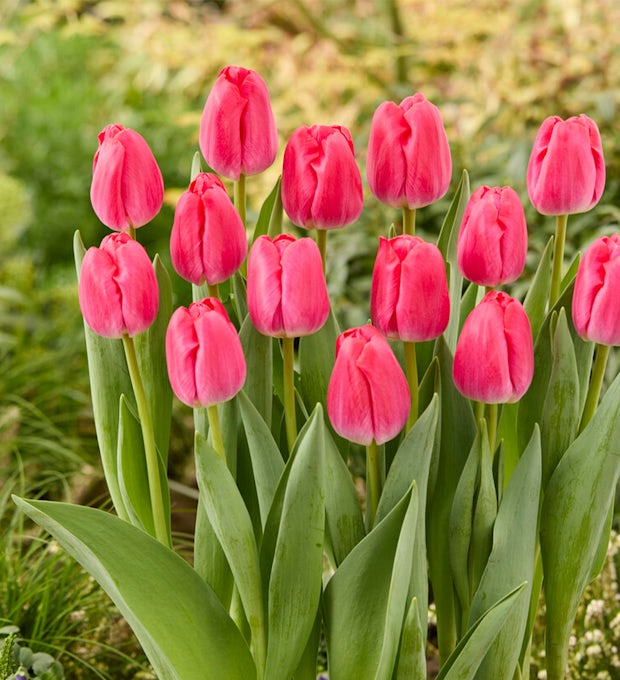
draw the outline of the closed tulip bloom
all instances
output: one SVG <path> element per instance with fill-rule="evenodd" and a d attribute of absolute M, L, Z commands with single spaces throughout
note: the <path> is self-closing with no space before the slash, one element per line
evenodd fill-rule
<path fill-rule="evenodd" d="M 154 270 L 150 259 L 143 246 L 125 233 L 117 233 L 106 236 L 102 241 L 99 248 L 91 246 L 85 254 L 81 266 L 78 290 L 80 307 L 86 323 L 96 333 L 107 338 L 119 338 L 124 335 L 133 336 L 147 330 L 156 318 L 159 304 L 159 290 Z"/>
<path fill-rule="evenodd" d="M 162 175 L 155 159 L 147 143 L 141 135 L 132 129 L 117 125 L 109 125 L 98 135 L 99 145 L 93 161 L 93 173 L 90 193 L 92 206 L 99 219 L 108 227 L 117 231 L 124 231 L 142 226 L 154 218 L 160 210 L 163 202 L 164 190 Z"/>
<path fill-rule="evenodd" d="M 557 116 L 548 117 L 542 124 L 535 139 L 527 170 L 527 186 L 530 199 L 535 208 L 543 215 L 564 215 L 585 212 L 598 203 L 604 190 L 605 180 L 605 165 L 600 134 L 596 123 L 584 114 L 564 120 Z"/>
<path fill-rule="evenodd" d="M 202 115 L 199 133 L 199 145 L 205 160 L 212 169 L 226 178 L 237 181 L 241 175 L 252 175 L 260 173 L 272 165 L 276 157 L 278 142 L 276 125 L 266 84 L 260 75 L 252 70 L 236 66 L 228 66 L 221 70 L 206 101 Z"/>
<path fill-rule="evenodd" d="M 306 228 L 329 229 L 342 227 L 355 221 L 361 215 L 363 202 L 361 175 L 354 156 L 354 147 L 351 135 L 347 128 L 340 126 L 324 126 L 317 125 L 310 127 L 299 127 L 291 136 L 284 151 L 281 192 L 284 210 L 294 224 Z"/>
<path fill-rule="evenodd" d="M 248 260 L 247 287 L 248 310 L 253 323 L 259 332 L 267 336 L 292 338 L 312 334 L 323 326 L 329 314 L 330 304 L 319 249 L 312 238 L 297 239 L 287 234 L 282 234 L 272 239 L 267 236 L 260 236 L 252 246 Z"/>
<path fill-rule="evenodd" d="M 189 308 L 181 307 L 174 312 L 169 323 L 166 336 L 166 353 L 169 378 L 173 391 L 182 402 L 191 407 L 208 407 L 229 400 L 242 389 L 246 376 L 246 363 L 238 335 L 223 306 L 217 298 L 211 297 L 191 304 Z"/>
<path fill-rule="evenodd" d="M 487 403 L 508 403 L 518 401 L 528 389 L 532 379 L 534 365 L 532 333 L 528 317 L 521 303 L 502 292 L 490 291 L 467 317 L 458 340 L 453 363 L 453 378 L 456 386 L 463 395 L 471 399 Z"/>
<path fill-rule="evenodd" d="M 338 434 L 356 443 L 368 446 L 374 441 L 379 445 L 393 438 L 403 429 L 408 417 L 410 406 L 410 393 L 405 376 L 386 339 L 371 324 L 348 330 L 338 336 L 336 347 L 336 357 L 327 392 L 327 408 L 331 423 Z"/>
<path fill-rule="evenodd" d="M 584 254 L 580 262 L 576 278 L 572 302 L 572 319 L 577 332 L 585 341 L 593 341 L 605 345 L 620 345 L 620 235 L 614 234 L 599 238 L 591 244 Z"/>
<path fill-rule="evenodd" d="M 173 267 L 180 276 L 196 285 L 206 282 L 211 285 L 223 282 L 239 269 L 247 253 L 247 239 L 242 220 L 231 202 L 221 181 L 216 175 L 208 173 L 199 173 L 191 183 L 188 190 L 181 195 L 176 208 L 170 243 L 170 250 Z"/>
<path fill-rule="evenodd" d="M 429 205 L 444 196 L 451 180 L 452 166 L 449 144 L 439 110 L 419 92 L 405 99 L 398 105 L 390 101 L 383 102 L 376 110 L 372 120 L 368 147 L 366 172 L 370 190 L 378 200 L 395 208 L 417 209 Z"/>
<path fill-rule="evenodd" d="M 482 186 L 473 193 L 466 207 L 460 228 L 457 245 L 457 259 L 459 270 L 464 277 L 478 285 L 492 287 L 515 281 L 522 273 L 526 259 L 528 240 L 526 221 L 524 210 L 518 195 L 511 187 L 490 187 Z"/>
<path fill-rule="evenodd" d="M 430 340 L 442 334 L 447 326 L 450 312 L 450 302 L 444 261 L 439 249 L 433 244 L 424 242 L 421 238 L 407 235 L 400 235 L 390 239 L 381 237 L 372 277 L 371 302 L 371 316 L 374 325 L 388 338 L 408 342 L 420 342 Z"/>

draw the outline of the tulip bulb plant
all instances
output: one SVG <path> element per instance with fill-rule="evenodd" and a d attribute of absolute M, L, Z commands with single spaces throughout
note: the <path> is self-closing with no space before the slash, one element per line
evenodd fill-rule
<path fill-rule="evenodd" d="M 447 193 L 453 168 L 439 109 L 419 94 L 377 108 L 368 141 L 367 179 L 373 196 L 405 214 L 403 234 L 387 226 L 377 245 L 366 325 L 342 330 L 331 307 L 325 272 L 326 229 L 354 227 L 362 209 L 362 186 L 350 132 L 340 125 L 303 127 L 292 133 L 284 152 L 282 178 L 266 200 L 248 245 L 239 181 L 268 167 L 276 157 L 277 137 L 267 86 L 256 72 L 232 66 L 221 71 L 206 102 L 198 136 L 209 173 L 192 164 L 192 182 L 179 198 L 171 230 L 170 253 L 174 270 L 193 285 L 194 303 L 174 310 L 170 277 L 158 257 L 150 260 L 135 231 L 160 209 L 163 185 L 153 156 L 139 134 L 114 124 L 103 131 L 93 167 L 92 202 L 96 214 L 115 232 L 87 251 L 77 233 L 74 244 L 98 440 L 114 512 L 16 497 L 17 504 L 85 567 L 110 595 L 134 630 L 160 679 L 315 680 L 320 639 L 326 642 L 329 679 L 425 679 L 430 592 L 435 606 L 441 680 L 528 678 L 531 636 L 540 597 L 546 606 L 546 671 L 548 680 L 564 679 L 572 623 L 582 593 L 603 564 L 620 465 L 620 376 L 603 389 L 608 347 L 620 344 L 620 235 L 602 236 L 590 246 L 570 276 L 560 277 L 562 234 L 548 244 L 523 300 L 514 298 L 509 285 L 522 275 L 527 249 L 527 229 L 521 200 L 511 187 L 481 187 L 470 195 L 469 176 L 464 170 L 436 244 L 413 234 L 413 213 Z M 526 182 L 534 205 L 544 213 L 562 216 L 592 208 L 603 192 L 604 166 L 599 134 L 590 118 L 547 119 L 535 141 Z M 198 494 L 193 560 L 182 559 L 172 541 L 167 465 L 173 396 L 194 415 L 194 455 Z M 347 464 L 365 447 L 365 491 L 358 493 Z M 237 183 L 233 203 L 220 176 Z"/>

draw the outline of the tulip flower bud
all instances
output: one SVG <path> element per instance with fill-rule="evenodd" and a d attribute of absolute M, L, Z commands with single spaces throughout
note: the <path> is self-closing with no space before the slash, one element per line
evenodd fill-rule
<path fill-rule="evenodd" d="M 160 210 L 163 202 L 164 188 L 161 172 L 148 145 L 142 136 L 134 130 L 117 125 L 109 125 L 98 135 L 99 145 L 93 161 L 93 173 L 90 193 L 92 206 L 99 219 L 108 227 L 117 231 L 124 231 L 142 226 L 154 218 Z"/>
<path fill-rule="evenodd" d="M 99 248 L 91 247 L 85 254 L 81 266 L 78 290 L 80 307 L 86 323 L 96 333 L 104 337 L 119 338 L 125 335 L 133 336 L 147 330 L 156 318 L 159 304 L 159 290 L 154 270 L 150 259 L 143 246 L 125 233 L 109 234 L 103 239 Z"/>
<path fill-rule="evenodd" d="M 526 259 L 528 239 L 525 215 L 519 196 L 510 186 L 490 188 L 484 185 L 473 193 L 466 207 L 460 228 L 457 245 L 457 259 L 459 270 L 464 277 L 481 286 L 493 287 L 514 281 L 522 274 Z"/>
<path fill-rule="evenodd" d="M 189 308 L 181 307 L 174 312 L 169 323 L 166 336 L 166 355 L 169 378 L 173 391 L 182 402 L 191 407 L 208 407 L 229 400 L 242 389 L 246 376 L 246 363 L 238 335 L 223 306 L 217 298 L 210 297 L 191 304 Z"/>
<path fill-rule="evenodd" d="M 433 244 L 424 242 L 421 238 L 401 234 L 389 240 L 381 237 L 372 277 L 371 302 L 371 317 L 374 325 L 389 339 L 411 342 L 422 342 L 438 337 L 446 328 L 449 320 L 450 304 L 445 265 L 439 249 Z"/>
<path fill-rule="evenodd" d="M 341 126 L 324 126 L 316 125 L 311 127 L 299 127 L 291 136 L 284 151 L 281 192 L 284 210 L 294 224 L 304 228 L 331 229 L 345 226 L 355 221 L 361 215 L 363 202 L 361 175 L 355 160 L 353 140 L 348 129 Z"/>
<path fill-rule="evenodd" d="M 564 215 L 585 212 L 598 203 L 604 190 L 605 180 L 605 165 L 600 134 L 596 123 L 584 114 L 564 120 L 557 116 L 548 117 L 542 124 L 535 139 L 527 170 L 527 186 L 530 199 L 535 208 L 543 215 Z"/>
<path fill-rule="evenodd" d="M 534 361 L 532 332 L 528 317 L 521 303 L 502 292 L 490 291 L 467 317 L 458 340 L 453 363 L 453 378 L 456 386 L 463 395 L 471 399 L 487 403 L 508 403 L 518 401 L 528 389 L 533 376 Z"/>
<path fill-rule="evenodd" d="M 375 440 L 379 445 L 391 439 L 401 431 L 406 423 L 410 408 L 410 394 L 406 378 L 386 339 L 370 324 L 361 327 L 350 329 L 339 335 L 336 344 L 336 357 L 327 392 L 327 408 L 331 423 L 338 434 L 356 443 L 368 446 Z"/>
<path fill-rule="evenodd" d="M 206 282 L 211 285 L 223 282 L 239 269 L 247 253 L 247 239 L 242 220 L 231 202 L 221 181 L 216 175 L 208 173 L 199 173 L 191 183 L 188 190 L 181 195 L 176 208 L 170 243 L 171 260 L 174 268 L 180 276 L 196 285 Z"/>
<path fill-rule="evenodd" d="M 206 161 L 211 168 L 224 177 L 237 181 L 241 175 L 259 174 L 272 165 L 276 157 L 278 144 L 277 131 L 266 84 L 259 74 L 252 70 L 236 66 L 228 66 L 220 71 L 203 109 L 199 134 L 199 146 Z"/>
<path fill-rule="evenodd" d="M 419 92 L 401 101 L 400 106 L 388 100 L 380 105 L 373 116 L 368 146 L 366 171 L 369 188 L 378 200 L 395 208 L 415 209 L 429 205 L 445 195 L 451 179 L 452 165 L 449 145 L 439 110 Z"/>
<path fill-rule="evenodd" d="M 606 345 L 620 345 L 620 235 L 616 234 L 602 237 L 593 242 L 584 254 L 579 264 L 572 301 L 572 317 L 576 331 L 584 340 Z"/>
<path fill-rule="evenodd" d="M 287 234 L 281 234 L 272 240 L 267 236 L 260 236 L 252 246 L 248 260 L 247 289 L 248 310 L 253 323 L 259 332 L 267 336 L 293 338 L 312 334 L 323 326 L 329 314 L 330 304 L 319 249 L 312 238 L 297 239 Z"/>

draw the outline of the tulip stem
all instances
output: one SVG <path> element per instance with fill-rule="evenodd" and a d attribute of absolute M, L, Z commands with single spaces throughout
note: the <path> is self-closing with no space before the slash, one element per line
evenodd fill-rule
<path fill-rule="evenodd" d="M 219 288 L 218 284 L 207 284 L 208 293 L 210 297 L 214 297 L 218 299 L 219 301 Z"/>
<path fill-rule="evenodd" d="M 414 236 L 415 234 L 416 208 L 403 207 L 403 233 Z"/>
<path fill-rule="evenodd" d="M 405 431 L 408 432 L 413 426 L 418 418 L 419 406 L 418 381 L 418 376 L 415 346 L 415 342 L 404 342 L 405 369 L 411 397 L 411 405 Z"/>
<path fill-rule="evenodd" d="M 206 407 L 209 424 L 209 430 L 213 447 L 225 463 L 226 461 L 226 454 L 222 434 L 218 410 L 216 404 Z"/>
<path fill-rule="evenodd" d="M 326 274 L 326 249 L 327 231 L 323 229 L 317 229 L 317 243 L 321 256 L 323 269 L 323 273 Z"/>
<path fill-rule="evenodd" d="M 246 225 L 246 176 L 242 173 L 237 181 L 234 182 L 234 204 L 237 211 L 241 218 L 244 228 Z"/>
<path fill-rule="evenodd" d="M 564 250 L 566 234 L 566 230 L 568 215 L 558 215 L 556 219 L 556 228 L 554 244 L 554 250 L 552 266 L 551 282 L 549 298 L 549 310 L 553 307 L 558 299 L 560 294 L 560 290 L 564 255 Z"/>
<path fill-rule="evenodd" d="M 128 235 L 129 235 L 131 239 L 136 240 L 136 228 L 131 224 L 130 223 L 128 230 Z"/>
<path fill-rule="evenodd" d="M 367 529 L 370 530 L 374 524 L 378 505 L 383 483 L 383 464 L 381 452 L 381 448 L 374 439 L 366 448 L 366 501 Z"/>
<path fill-rule="evenodd" d="M 128 368 L 136 402 L 142 432 L 146 462 L 150 499 L 156 538 L 167 547 L 171 547 L 168 526 L 166 519 L 163 500 L 164 490 L 160 476 L 159 457 L 156 445 L 152 420 L 140 372 L 133 339 L 127 335 L 123 335 L 123 342 Z"/>
<path fill-rule="evenodd" d="M 579 428 L 579 434 L 583 431 L 593 416 L 598 403 L 603 382 L 608 358 L 610 350 L 610 346 L 597 343 L 594 362 L 593 366 L 587 395 L 581 420 Z"/>
<path fill-rule="evenodd" d="M 491 457 L 493 460 L 496 444 L 498 417 L 498 403 L 489 403 L 487 409 L 487 425 L 488 435 Z"/>
<path fill-rule="evenodd" d="M 294 338 L 283 337 L 282 340 L 283 364 L 284 382 L 284 405 L 286 432 L 289 454 L 292 450 L 297 437 L 296 412 L 294 378 Z"/>

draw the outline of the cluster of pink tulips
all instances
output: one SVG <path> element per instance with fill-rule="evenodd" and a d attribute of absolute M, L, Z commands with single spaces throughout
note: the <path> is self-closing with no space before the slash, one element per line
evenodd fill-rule
<path fill-rule="evenodd" d="M 532 627 L 543 580 L 547 611 L 547 678 L 563 679 L 571 624 L 585 584 L 595 575 L 608 535 L 615 483 L 620 475 L 620 383 L 615 381 L 599 405 L 610 346 L 620 345 L 620 235 L 601 236 L 568 268 L 563 264 L 568 215 L 592 209 L 604 193 L 605 167 L 599 130 L 588 116 L 545 119 L 534 142 L 527 173 L 529 198 L 540 213 L 556 217 L 556 228 L 523 302 L 510 295 L 509 286 L 523 274 L 529 244 L 524 207 L 513 188 L 481 186 L 470 195 L 465 172 L 436 245 L 415 235 L 415 214 L 446 195 L 452 178 L 451 152 L 439 109 L 418 92 L 398 103 L 383 102 L 372 117 L 365 175 L 373 197 L 402 213 L 402 234 L 392 226 L 377 244 L 366 325 L 340 331 L 332 314 L 326 281 L 327 232 L 354 224 L 363 211 L 363 188 L 350 131 L 341 126 L 317 125 L 295 129 L 285 146 L 281 176 L 252 235 L 246 219 L 245 179 L 269 168 L 277 156 L 278 135 L 267 88 L 258 73 L 231 65 L 219 73 L 203 110 L 198 142 L 209 173 L 194 159 L 190 184 L 178 200 L 170 237 L 170 259 L 177 274 L 192 284 L 194 303 L 173 311 L 160 261 L 153 264 L 135 234 L 159 212 L 163 201 L 163 178 L 148 145 L 137 132 L 115 124 L 104 128 L 94 160 L 91 199 L 96 214 L 114 233 L 79 255 L 79 299 L 87 330 L 96 419 L 111 496 L 123 523 L 85 514 L 82 523 L 43 504 L 22 501 L 26 510 L 75 552 L 119 601 L 161 677 L 202 678 L 282 680 L 315 678 L 319 634 L 325 632 L 330 680 L 424 678 L 429 579 L 436 605 L 441 680 L 528 677 Z M 193 572 L 171 560 L 170 504 L 166 481 L 165 390 L 171 387 L 179 400 L 194 410 L 197 476 L 200 493 Z M 139 546 L 157 561 L 165 579 L 188 579 L 174 623 L 160 631 L 158 602 L 142 607 L 140 573 L 130 559 Z M 332 434 L 366 448 L 366 493 L 363 514 L 345 464 L 347 448 Z M 211 635 L 181 617 L 195 602 Z M 117 539 L 124 546 L 123 571 L 107 554 Z M 282 210 L 293 226 L 282 233 Z M 155 374 L 164 363 L 168 372 L 160 382 Z M 232 199 L 221 177 L 233 183 Z"/>

